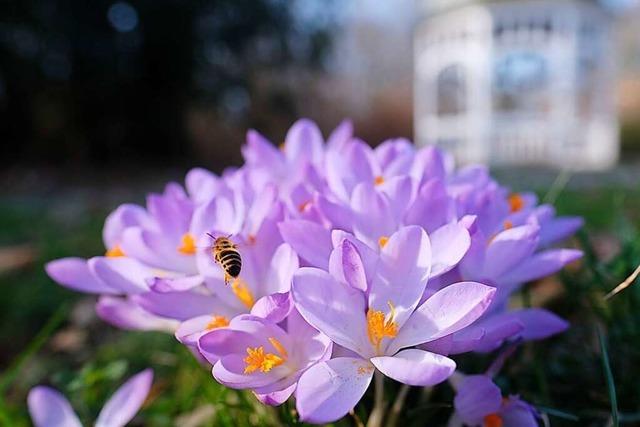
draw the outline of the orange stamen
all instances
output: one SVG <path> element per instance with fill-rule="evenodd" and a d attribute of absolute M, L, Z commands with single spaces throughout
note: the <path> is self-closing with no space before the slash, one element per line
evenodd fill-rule
<path fill-rule="evenodd" d="M 300 213 L 304 212 L 311 204 L 311 202 L 310 201 L 306 201 L 302 203 L 298 206 L 298 209 Z"/>
<path fill-rule="evenodd" d="M 513 213 L 517 212 L 523 209 L 524 205 L 524 200 L 521 195 L 517 193 L 512 193 L 508 198 L 508 202 L 510 207 L 510 211 Z"/>
<path fill-rule="evenodd" d="M 390 308 L 390 313 L 386 318 L 384 312 L 377 310 L 368 310 L 366 317 L 367 317 L 367 334 L 370 342 L 376 349 L 376 353 L 380 353 L 380 347 L 381 343 L 384 338 L 394 338 L 397 334 L 397 326 L 394 321 L 395 315 L 395 309 L 392 303 L 389 300 L 388 304 Z"/>
<path fill-rule="evenodd" d="M 244 370 L 245 374 L 251 373 L 257 370 L 266 373 L 275 367 L 284 363 L 284 359 L 272 353 L 264 353 L 264 348 L 261 346 L 254 348 L 249 347 L 246 349 L 247 357 L 243 360 L 247 365 Z"/>
<path fill-rule="evenodd" d="M 233 280 L 231 286 L 231 290 L 235 295 L 248 309 L 252 308 L 255 302 L 254 296 L 250 290 L 245 282 L 239 278 Z"/>
<path fill-rule="evenodd" d="M 185 233 L 181 238 L 181 244 L 178 246 L 177 251 L 185 255 L 192 255 L 196 253 L 196 244 L 195 237 L 190 233 Z"/>
<path fill-rule="evenodd" d="M 123 257 L 126 255 L 125 254 L 120 246 L 121 245 L 116 245 L 110 249 L 106 251 L 105 256 L 113 258 L 114 257 Z"/>
<path fill-rule="evenodd" d="M 381 236 L 378 241 L 380 248 L 384 248 L 388 242 L 389 241 L 389 237 L 385 236 Z"/>
<path fill-rule="evenodd" d="M 384 177 L 379 175 L 380 176 L 376 176 L 374 180 L 374 184 L 377 186 L 383 184 L 385 181 Z"/>
<path fill-rule="evenodd" d="M 285 348 L 276 338 L 272 337 L 271 336 L 268 340 L 281 356 L 285 359 L 289 356 Z"/>
<path fill-rule="evenodd" d="M 495 414 L 491 414 L 484 417 L 483 427 L 502 427 L 503 425 L 503 419 L 499 415 L 494 413 Z"/>
<path fill-rule="evenodd" d="M 214 315 L 213 317 L 212 315 L 212 320 L 206 325 L 205 329 L 207 330 L 211 330 L 219 328 L 228 326 L 230 322 L 229 321 L 225 316 Z"/>

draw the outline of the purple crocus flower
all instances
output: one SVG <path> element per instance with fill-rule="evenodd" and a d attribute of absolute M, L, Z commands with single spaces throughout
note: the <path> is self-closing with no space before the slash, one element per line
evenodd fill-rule
<path fill-rule="evenodd" d="M 497 287 L 497 292 L 491 306 L 479 321 L 465 330 L 427 345 L 427 349 L 435 350 L 448 354 L 455 354 L 468 351 L 490 351 L 496 349 L 507 339 L 522 338 L 526 340 L 543 339 L 564 331 L 568 326 L 567 322 L 550 312 L 541 308 L 511 311 L 507 311 L 508 298 L 526 282 L 542 278 L 559 270 L 565 265 L 579 258 L 581 254 L 579 250 L 563 249 L 547 249 L 535 252 L 539 245 L 540 226 L 534 222 L 503 230 L 488 240 L 474 223 L 470 224 L 471 244 L 469 250 L 456 269 L 446 276 L 431 282 L 425 294 L 429 294 L 449 283 L 462 280 L 478 281 Z"/>
<path fill-rule="evenodd" d="M 376 264 L 373 278 L 367 279 L 355 246 L 342 253 L 342 262 L 333 264 L 342 271 L 327 272 L 317 268 L 302 268 L 294 275 L 292 293 L 296 308 L 312 326 L 329 336 L 334 343 L 348 350 L 349 357 L 338 357 L 315 365 L 301 376 L 296 394 L 298 411 L 302 420 L 317 423 L 329 422 L 340 418 L 356 405 L 367 389 L 375 370 L 405 384 L 427 386 L 442 382 L 455 370 L 455 363 L 446 357 L 411 347 L 451 334 L 467 326 L 477 319 L 488 306 L 495 290 L 482 284 L 470 282 L 456 283 L 438 292 L 419 305 L 431 270 L 432 258 L 430 242 L 424 230 L 416 226 L 408 226 L 394 233 L 384 245 Z"/>
<path fill-rule="evenodd" d="M 288 399 L 294 391 L 301 375 L 314 364 L 328 359 L 331 354 L 332 344 L 329 338 L 309 325 L 294 309 L 286 319 L 286 330 L 277 324 L 260 317 L 249 315 L 235 317 L 226 328 L 213 330 L 199 337 L 198 344 L 201 352 L 213 365 L 213 376 L 221 383 L 229 387 L 239 389 L 251 389 L 262 402 L 271 405 L 279 405 Z"/>
<path fill-rule="evenodd" d="M 104 239 L 107 250 L 106 255 L 85 260 L 78 258 L 66 258 L 49 262 L 46 267 L 47 273 L 60 284 L 84 292 L 106 294 L 133 294 L 147 291 L 151 280 L 156 277 L 171 278 L 178 280 L 196 283 L 203 280 L 198 275 L 194 254 L 196 250 L 195 241 L 189 230 L 194 204 L 178 184 L 169 184 L 162 195 L 149 195 L 146 209 L 133 205 L 122 205 L 107 218 L 104 229 Z"/>
<path fill-rule="evenodd" d="M 475 427 L 538 427 L 539 415 L 535 408 L 515 395 L 503 397 L 499 388 L 488 375 L 473 375 L 462 378 L 458 383 L 454 403 L 455 413 L 449 423 L 450 427 L 462 426 Z"/>
<path fill-rule="evenodd" d="M 153 379 L 153 370 L 147 369 L 132 377 L 116 391 L 103 407 L 95 423 L 95 427 L 124 427 L 137 413 L 148 395 Z M 37 386 L 30 390 L 28 397 L 28 407 L 33 422 L 36 427 L 81 427 L 82 425 L 67 399 L 60 392 L 45 386 Z"/>

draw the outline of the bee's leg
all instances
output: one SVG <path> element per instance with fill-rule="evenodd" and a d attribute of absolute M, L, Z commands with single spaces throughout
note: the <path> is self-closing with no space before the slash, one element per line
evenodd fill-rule
<path fill-rule="evenodd" d="M 225 286 L 228 286 L 230 277 L 228 274 L 228 273 L 225 272 L 224 276 Z"/>

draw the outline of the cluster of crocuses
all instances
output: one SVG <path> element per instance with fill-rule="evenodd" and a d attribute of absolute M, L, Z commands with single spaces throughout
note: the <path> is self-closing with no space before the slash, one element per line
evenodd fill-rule
<path fill-rule="evenodd" d="M 490 352 L 515 341 L 543 339 L 566 329 L 568 323 L 542 308 L 510 310 L 507 300 L 525 283 L 549 275 L 581 256 L 579 251 L 552 247 L 582 226 L 579 218 L 557 217 L 552 206 L 537 203 L 535 195 L 511 193 L 493 180 L 484 166 L 471 166 L 456 170 L 449 155 L 433 147 L 417 148 L 404 138 L 385 141 L 374 149 L 353 136 L 352 124 L 343 121 L 325 141 L 315 123 L 301 119 L 292 126 L 279 148 L 255 131 L 249 131 L 242 152 L 246 163 L 219 176 L 199 168 L 188 172 L 184 186 L 170 182 L 162 193 L 149 195 L 145 206 L 123 204 L 107 217 L 103 233 L 106 254 L 89 259 L 65 258 L 47 264 L 48 275 L 65 287 L 100 295 L 96 309 L 100 318 L 123 329 L 167 330 L 204 362 L 212 365 L 213 378 L 228 387 L 251 390 L 264 404 L 279 405 L 293 396 L 299 417 L 306 422 L 323 423 L 340 419 L 358 404 L 376 374 L 408 385 L 429 387 L 449 379 L 457 368 L 450 356 L 469 351 Z M 534 424 L 536 413 L 520 400 L 502 400 L 488 375 L 457 380 L 456 417 L 469 425 L 509 425 L 509 414 L 524 407 Z M 242 273 L 226 286 L 224 270 L 213 260 L 211 236 L 230 236 L 242 256 Z M 480 412 L 469 397 L 490 389 L 492 400 Z"/>

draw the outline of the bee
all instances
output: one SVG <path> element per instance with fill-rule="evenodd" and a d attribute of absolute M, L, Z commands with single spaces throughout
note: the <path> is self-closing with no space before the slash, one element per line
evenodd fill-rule
<path fill-rule="evenodd" d="M 229 239 L 230 236 L 224 237 L 215 237 L 208 233 L 206 234 L 214 240 L 211 249 L 215 262 L 220 265 L 225 274 L 225 285 L 228 285 L 229 278 L 237 278 L 241 272 L 242 262 L 241 256 L 238 250 L 238 246 Z"/>

